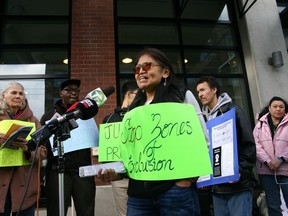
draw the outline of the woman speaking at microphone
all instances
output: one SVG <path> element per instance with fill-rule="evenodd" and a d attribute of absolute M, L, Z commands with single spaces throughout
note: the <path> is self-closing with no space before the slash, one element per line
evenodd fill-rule
<path fill-rule="evenodd" d="M 0 192 L 0 216 L 9 216 L 12 211 L 12 216 L 17 215 L 17 211 L 19 216 L 33 216 L 35 212 L 35 204 L 37 200 L 37 164 L 33 164 L 33 169 L 32 171 L 28 189 L 26 194 L 25 194 L 30 166 L 31 165 L 0 167 L 0 177 L 1 181 Z M 34 122 L 36 126 L 36 129 L 40 127 L 40 123 L 34 115 L 28 104 L 25 94 L 24 87 L 19 83 L 13 82 L 8 84 L 6 88 L 1 92 L 0 99 L 0 121 L 5 120 L 19 120 L 23 121 Z M 26 160 L 32 160 L 33 156 L 35 156 L 35 151 L 30 152 L 27 146 L 27 140 L 23 138 L 19 138 L 19 141 L 11 143 L 16 147 L 23 150 L 23 153 Z M 40 157 L 43 160 L 46 156 L 46 148 L 42 146 L 38 148 L 36 159 Z M 3 144 L 7 138 L 2 134 L 0 134 L 0 143 Z"/>
<path fill-rule="evenodd" d="M 200 207 L 198 197 L 195 190 L 195 185 L 197 178 L 180 179 L 172 180 L 144 181 L 137 180 L 130 178 L 128 189 L 127 216 L 165 216 L 170 215 L 193 216 L 200 216 Z M 134 70 L 135 74 L 135 79 L 139 88 L 135 98 L 129 108 L 130 110 L 134 108 L 146 105 L 167 102 L 172 102 L 183 103 L 189 101 L 195 101 L 194 105 L 195 109 L 200 111 L 200 109 L 193 94 L 184 87 L 177 85 L 175 79 L 175 74 L 172 66 L 167 58 L 162 52 L 157 49 L 151 48 L 147 48 L 141 52 L 135 62 L 135 66 Z M 112 169 L 107 169 L 103 174 L 101 169 L 100 169 L 97 176 L 103 181 L 119 180 L 122 177 Z M 202 117 L 202 121 L 204 125 L 203 115 Z M 177 143 L 174 144 L 177 148 Z"/>

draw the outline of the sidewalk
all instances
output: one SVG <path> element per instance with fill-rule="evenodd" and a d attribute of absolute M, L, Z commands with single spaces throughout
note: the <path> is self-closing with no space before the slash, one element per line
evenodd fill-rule
<path fill-rule="evenodd" d="M 102 186 L 96 186 L 95 212 L 95 216 L 116 216 L 116 209 L 113 195 L 111 185 L 106 185 Z M 72 207 L 68 209 L 68 211 L 67 216 L 76 216 L 76 213 L 74 209 L 73 210 L 73 205 L 72 203 Z M 39 216 L 46 216 L 46 209 L 43 209 L 43 208 L 39 210 Z M 35 216 L 37 216 L 37 212 L 36 211 Z"/>

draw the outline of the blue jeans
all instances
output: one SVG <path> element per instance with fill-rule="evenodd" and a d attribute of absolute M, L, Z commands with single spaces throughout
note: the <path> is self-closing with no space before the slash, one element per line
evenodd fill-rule
<path fill-rule="evenodd" d="M 200 216 L 200 207 L 198 197 L 194 188 L 192 187 L 181 187 L 174 185 L 171 189 L 153 198 L 137 198 L 129 196 L 127 206 L 127 216 L 178 216 L 176 215 L 183 216 Z"/>
<path fill-rule="evenodd" d="M 0 216 L 10 216 L 11 210 L 11 199 L 10 190 L 9 190 L 6 197 L 4 213 L 0 213 Z M 32 205 L 32 206 L 26 209 L 20 211 L 18 215 L 19 216 L 34 216 L 35 214 L 35 205 Z M 16 216 L 17 214 L 17 212 L 13 212 L 12 215 L 12 216 Z"/>
<path fill-rule="evenodd" d="M 213 194 L 213 198 L 214 216 L 251 216 L 252 214 L 252 197 L 253 195 L 252 191 L 243 191 L 245 192 L 241 192 L 230 194 Z"/>
<path fill-rule="evenodd" d="M 282 216 L 281 207 L 280 209 L 281 204 L 280 193 L 280 188 L 281 188 L 286 205 L 287 207 L 288 205 L 288 184 L 282 184 L 284 183 L 288 183 L 288 177 L 286 176 L 277 176 L 277 182 L 281 184 L 277 184 L 275 180 L 275 176 L 271 175 L 261 175 L 260 178 L 262 182 L 264 191 L 265 191 L 268 210 L 268 212 L 269 216 Z"/>

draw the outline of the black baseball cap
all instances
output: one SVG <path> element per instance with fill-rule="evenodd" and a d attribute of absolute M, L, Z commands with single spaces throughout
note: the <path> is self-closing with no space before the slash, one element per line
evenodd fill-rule
<path fill-rule="evenodd" d="M 77 86 L 78 86 L 79 89 L 81 82 L 81 81 L 77 79 L 71 79 L 67 80 L 61 83 L 60 87 L 60 91 L 61 91 L 67 86 L 73 84 Z"/>

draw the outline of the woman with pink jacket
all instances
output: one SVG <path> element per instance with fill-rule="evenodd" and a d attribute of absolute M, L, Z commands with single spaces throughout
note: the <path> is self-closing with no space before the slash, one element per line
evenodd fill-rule
<path fill-rule="evenodd" d="M 259 115 L 259 120 L 255 127 L 253 132 L 256 145 L 257 160 L 256 164 L 258 173 L 265 192 L 269 216 L 282 216 L 280 205 L 281 205 L 280 194 L 280 190 L 281 188 L 286 205 L 288 207 L 288 114 L 287 116 L 288 107 L 287 103 L 284 99 L 275 96 L 270 100 L 269 104 Z"/>

